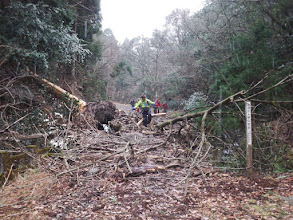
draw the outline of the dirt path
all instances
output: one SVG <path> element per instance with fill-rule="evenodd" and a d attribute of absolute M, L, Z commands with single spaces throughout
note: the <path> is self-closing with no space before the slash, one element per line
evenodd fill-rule
<path fill-rule="evenodd" d="M 286 219 L 292 219 L 293 206 L 283 199 L 293 194 L 293 173 L 280 174 L 274 177 L 263 177 L 257 176 L 249 178 L 232 173 L 214 170 L 207 161 L 201 164 L 201 168 L 205 175 L 195 168 L 189 173 L 190 160 L 192 156 L 189 149 L 176 140 L 175 136 L 166 141 L 169 131 L 157 132 L 146 129 L 138 129 L 130 118 L 132 113 L 130 105 L 116 103 L 117 108 L 123 111 L 116 120 L 123 125 L 121 131 L 114 133 L 107 133 L 103 130 L 78 130 L 70 131 L 69 151 L 65 151 L 58 157 L 49 157 L 41 159 L 36 171 L 30 170 L 6 186 L 0 193 L 0 218 L 7 219 L 96 219 L 140 219 L 144 220 L 171 219 Z M 161 117 L 154 119 L 155 123 L 165 119 Z M 55 174 L 48 171 L 48 167 L 57 171 Z M 184 181 L 189 172 L 188 182 Z"/>
<path fill-rule="evenodd" d="M 118 109 L 123 111 L 128 114 L 130 114 L 132 110 L 131 109 L 131 105 L 129 104 L 123 104 L 115 102 L 114 103 Z"/>

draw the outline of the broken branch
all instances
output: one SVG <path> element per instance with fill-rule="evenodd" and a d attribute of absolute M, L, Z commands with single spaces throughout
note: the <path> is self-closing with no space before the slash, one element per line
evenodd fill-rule
<path fill-rule="evenodd" d="M 168 120 L 157 125 L 155 126 L 158 128 L 162 128 L 169 124 L 174 124 L 180 121 L 183 121 L 191 119 L 195 117 L 199 117 L 204 115 L 206 112 L 207 114 L 219 107 L 220 105 L 225 104 L 229 102 L 233 102 L 236 97 L 241 96 L 245 94 L 245 91 L 243 90 L 239 92 L 234 94 L 219 102 L 213 106 L 206 110 L 205 110 L 191 114 L 189 114 L 182 116 L 174 118 L 175 119 Z"/>

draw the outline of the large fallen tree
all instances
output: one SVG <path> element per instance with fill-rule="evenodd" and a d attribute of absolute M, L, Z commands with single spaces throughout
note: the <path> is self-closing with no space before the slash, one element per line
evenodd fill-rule
<path fill-rule="evenodd" d="M 289 75 L 272 86 L 261 91 L 246 97 L 245 96 L 247 93 L 248 95 L 251 90 L 251 89 L 247 90 L 243 90 L 232 95 L 220 101 L 211 107 L 205 110 L 181 116 L 168 120 L 156 125 L 156 127 L 160 129 L 168 125 L 178 123 L 176 122 L 189 120 L 194 118 L 203 116 L 207 115 L 211 113 L 216 109 L 217 109 L 222 105 L 235 102 L 235 103 L 247 101 L 252 99 L 256 102 L 261 102 L 274 103 L 273 101 L 261 100 L 254 99 L 253 98 L 260 95 L 265 93 L 275 88 L 285 84 L 289 84 L 292 83 L 293 79 L 293 74 Z"/>
<path fill-rule="evenodd" d="M 184 121 L 198 117 L 206 115 L 210 113 L 221 105 L 231 102 L 236 98 L 245 94 L 245 91 L 241 91 L 237 93 L 236 93 L 221 101 L 206 110 L 198 112 L 185 115 L 168 120 L 156 125 L 157 128 L 162 128 L 168 125 L 173 124 L 174 124 L 180 121 Z"/>

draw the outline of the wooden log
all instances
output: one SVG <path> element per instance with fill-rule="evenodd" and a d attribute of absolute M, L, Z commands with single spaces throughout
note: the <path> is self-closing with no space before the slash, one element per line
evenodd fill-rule
<path fill-rule="evenodd" d="M 136 124 L 138 128 L 143 121 L 143 117 L 137 124 L 136 122 Z"/>
<path fill-rule="evenodd" d="M 154 120 L 151 120 L 150 125 L 149 123 L 150 127 L 150 128 L 152 131 L 155 130 L 154 124 Z"/>
<path fill-rule="evenodd" d="M 87 103 L 83 100 L 73 95 L 67 91 L 60 87 L 47 80 L 40 77 L 38 75 L 31 72 L 29 73 L 33 74 L 30 76 L 37 81 L 37 82 L 42 84 L 52 89 L 53 93 L 60 98 L 61 97 L 67 97 L 71 100 L 76 102 L 79 107 L 79 112 L 82 112 Z"/>
<path fill-rule="evenodd" d="M 166 113 L 155 113 L 157 114 L 152 114 L 152 117 L 165 116 L 168 114 Z"/>
<path fill-rule="evenodd" d="M 7 140 L 16 140 L 14 139 L 21 140 L 28 140 L 33 139 L 46 138 L 55 136 L 57 133 L 57 131 L 54 131 L 48 134 L 46 133 L 39 133 L 28 135 L 23 135 L 16 132 L 11 132 L 6 134 L 5 137 L 1 137 L 0 135 L 0 141 Z M 11 136 L 8 136 L 9 135 Z"/>
<path fill-rule="evenodd" d="M 147 173 L 156 173 L 160 171 L 166 171 L 166 168 L 164 166 L 158 165 L 150 165 L 146 164 L 140 167 L 135 167 L 131 168 L 131 170 L 132 172 L 127 173 L 123 173 L 123 176 L 127 177 L 130 176 L 138 176 L 143 175 Z"/>

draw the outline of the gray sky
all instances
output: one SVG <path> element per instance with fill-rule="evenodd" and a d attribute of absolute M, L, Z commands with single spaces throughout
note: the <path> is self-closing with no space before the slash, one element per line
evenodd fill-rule
<path fill-rule="evenodd" d="M 165 17 L 169 15 L 171 12 L 177 8 L 182 9 L 188 9 L 192 12 L 200 10 L 203 6 L 204 0 L 101 0 L 101 10 L 103 19 L 102 24 L 102 29 L 110 28 L 117 40 L 121 43 L 127 38 L 130 39 L 138 36 L 151 37 L 154 29 L 161 29 L 165 22 Z"/>

